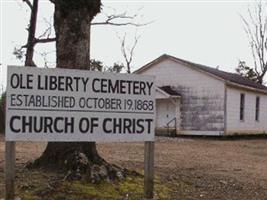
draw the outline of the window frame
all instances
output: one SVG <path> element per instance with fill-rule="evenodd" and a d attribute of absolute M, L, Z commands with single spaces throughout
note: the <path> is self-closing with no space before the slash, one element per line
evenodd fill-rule
<path fill-rule="evenodd" d="M 242 122 L 246 121 L 245 120 L 245 93 L 240 93 L 240 103 L 239 116 L 239 120 Z"/>
<path fill-rule="evenodd" d="M 260 114 L 260 96 L 256 96 L 255 109 L 255 121 L 259 122 Z"/>

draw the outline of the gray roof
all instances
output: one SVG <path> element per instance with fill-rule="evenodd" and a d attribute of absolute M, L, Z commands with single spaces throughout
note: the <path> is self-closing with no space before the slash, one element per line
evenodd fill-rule
<path fill-rule="evenodd" d="M 215 68 L 209 67 L 204 65 L 198 64 L 188 61 L 165 54 L 163 54 L 163 55 L 153 61 L 142 67 L 136 71 L 137 73 L 140 71 L 144 70 L 148 67 L 154 63 L 160 62 L 162 60 L 167 58 L 171 58 L 173 60 L 191 67 L 208 73 L 225 80 L 230 82 L 244 86 L 251 87 L 256 89 L 265 90 L 267 91 L 267 87 L 263 85 L 256 83 L 242 76 L 235 73 L 226 72 Z"/>
<path fill-rule="evenodd" d="M 161 86 L 163 87 L 159 87 L 159 88 L 171 96 L 181 96 L 181 94 L 174 90 L 173 90 L 171 86 Z"/>

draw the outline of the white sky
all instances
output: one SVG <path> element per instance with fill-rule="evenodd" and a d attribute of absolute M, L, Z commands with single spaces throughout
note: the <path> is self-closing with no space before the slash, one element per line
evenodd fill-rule
<path fill-rule="evenodd" d="M 137 29 L 137 33 L 141 35 L 134 54 L 133 69 L 136 69 L 155 59 L 165 53 L 194 62 L 214 67 L 219 65 L 221 70 L 232 71 L 237 66 L 239 59 L 247 61 L 248 64 L 252 64 L 251 54 L 240 16 L 246 14 L 247 6 L 255 1 L 232 1 L 228 0 L 220 1 L 207 1 L 151 0 L 136 1 L 126 0 L 107 0 L 103 2 L 105 12 L 110 12 L 110 7 L 115 8 L 118 14 L 126 10 L 130 13 L 134 13 L 141 8 L 140 14 L 144 17 L 139 19 L 142 24 L 142 22 L 155 21 L 151 24 Z M 0 91 L 6 84 L 6 65 L 23 65 L 22 61 L 18 61 L 12 53 L 15 46 L 26 44 L 27 36 L 27 32 L 25 29 L 28 23 L 30 13 L 25 4 L 21 3 L 21 0 L 1 0 L 0 20 L 1 22 L 0 59 L 1 67 L 0 74 Z M 92 29 L 91 58 L 95 58 L 102 61 L 107 65 L 111 65 L 115 62 L 123 62 L 119 41 L 117 35 L 122 36 L 126 31 L 130 42 L 137 28 L 131 27 L 94 26 Z M 39 20 L 37 37 L 42 32 L 45 24 L 43 18 L 50 19 L 53 14 L 53 5 L 47 0 L 40 0 L 38 22 Z M 54 44 L 47 45 L 39 44 L 36 52 L 54 52 Z M 39 66 L 43 66 L 43 59 L 40 55 L 36 54 L 35 61 Z M 50 53 L 48 57 L 49 61 L 54 61 L 54 53 Z M 99 16 L 94 20 L 101 20 L 101 16 Z"/>

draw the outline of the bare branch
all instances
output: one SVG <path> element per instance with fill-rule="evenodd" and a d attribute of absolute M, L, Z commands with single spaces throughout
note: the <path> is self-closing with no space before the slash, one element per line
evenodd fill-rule
<path fill-rule="evenodd" d="M 129 60 L 131 64 L 133 57 L 134 51 L 139 39 L 140 39 L 141 36 L 139 35 L 140 36 L 135 35 L 134 43 L 131 49 L 130 50 L 130 60 Z"/>
<path fill-rule="evenodd" d="M 51 33 L 51 28 L 49 27 L 37 38 L 40 39 L 46 36 L 47 34 L 49 38 L 50 35 Z"/>
<path fill-rule="evenodd" d="M 26 44 L 20 47 L 22 48 L 19 49 L 27 48 L 29 46 Z"/>
<path fill-rule="evenodd" d="M 44 43 L 55 42 L 56 40 L 56 38 L 44 38 L 40 39 L 35 39 L 35 44 L 40 43 Z"/>
<path fill-rule="evenodd" d="M 122 12 L 124 13 L 116 14 L 105 15 L 106 19 L 103 21 L 96 22 L 92 22 L 91 25 L 104 25 L 121 26 L 125 26 L 129 25 L 138 27 L 147 25 L 153 23 L 153 21 L 148 22 L 144 23 L 140 23 L 136 22 L 135 21 L 138 16 L 138 14 L 130 15 L 126 12 Z M 120 21 L 122 20 L 129 20 L 127 21 Z M 120 20 L 119 22 L 117 21 Z"/>
<path fill-rule="evenodd" d="M 43 18 L 44 22 L 47 24 L 47 28 L 45 30 L 38 38 L 39 39 L 41 39 L 45 37 L 47 38 L 51 38 L 50 37 L 52 33 L 53 27 L 51 20 L 52 21 L 51 17 L 49 22 L 46 18 Z"/>
<path fill-rule="evenodd" d="M 130 47 L 126 45 L 126 35 L 127 37 L 126 32 L 122 38 L 121 39 L 118 35 L 117 37 L 120 39 L 121 43 L 121 51 L 124 59 L 126 63 L 127 73 L 131 73 L 131 64 L 133 60 L 134 55 L 134 51 L 141 36 L 137 36 L 137 33 L 135 33 L 135 36 L 133 45 Z"/>
<path fill-rule="evenodd" d="M 104 21 L 106 22 L 94 22 L 90 24 L 93 25 L 106 25 L 121 26 L 125 26 L 130 25 L 138 27 L 148 25 L 154 22 L 150 22 L 141 24 L 129 22 L 123 23 L 118 23 L 110 22 Z"/>
<path fill-rule="evenodd" d="M 31 2 L 29 1 L 31 0 L 21 0 L 24 2 L 28 5 L 31 10 L 33 9 L 33 6 Z"/>

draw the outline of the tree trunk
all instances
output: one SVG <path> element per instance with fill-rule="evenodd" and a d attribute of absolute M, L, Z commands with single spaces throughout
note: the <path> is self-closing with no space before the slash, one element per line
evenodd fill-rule
<path fill-rule="evenodd" d="M 100 0 L 93 0 L 95 1 L 87 0 L 82 1 L 72 0 L 56 0 L 55 3 L 54 24 L 56 36 L 57 68 L 80 69 L 89 69 L 90 32 L 90 23 L 93 18 L 100 10 L 101 3 Z M 92 182 L 96 182 L 102 178 L 108 177 L 110 179 L 122 176 L 122 173 L 118 173 L 118 167 L 108 164 L 105 160 L 100 157 L 97 151 L 95 142 L 49 142 L 41 157 L 34 161 L 33 166 L 44 167 L 48 167 L 54 169 L 64 169 L 71 172 L 71 173 L 75 178 L 79 177 L 82 173 L 89 175 Z"/>
<path fill-rule="evenodd" d="M 27 48 L 25 62 L 25 66 L 36 66 L 34 62 L 33 61 L 34 48 L 35 42 L 36 22 L 37 23 L 38 5 L 38 1 L 40 0 L 34 0 L 33 3 L 33 5 L 31 11 L 31 15 L 29 27 L 28 31 L 28 35 Z"/>

